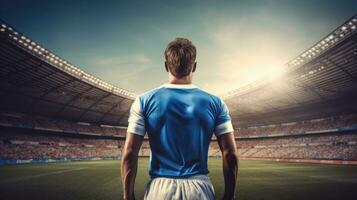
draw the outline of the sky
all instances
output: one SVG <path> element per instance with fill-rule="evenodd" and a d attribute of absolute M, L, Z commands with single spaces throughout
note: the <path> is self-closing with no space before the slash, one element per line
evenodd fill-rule
<path fill-rule="evenodd" d="M 273 77 L 282 72 L 285 64 L 331 32 L 349 18 L 357 13 L 357 1 L 336 0 L 253 0 L 215 1 L 211 0 L 173 1 L 154 0 L 146 1 L 111 1 L 107 0 L 99 1 L 58 1 L 2 0 L 0 8 L 0 18 L 36 42 L 80 68 L 112 84 L 139 94 L 159 86 L 167 81 L 167 73 L 164 69 L 164 51 L 168 43 L 177 37 L 184 37 L 190 39 L 197 48 L 197 68 L 193 78 L 193 83 L 203 89 L 215 94 L 221 94 L 248 84 L 256 80 Z"/>

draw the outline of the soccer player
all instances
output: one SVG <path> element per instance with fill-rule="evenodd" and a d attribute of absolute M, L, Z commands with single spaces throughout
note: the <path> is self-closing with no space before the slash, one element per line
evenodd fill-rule
<path fill-rule="evenodd" d="M 215 198 L 214 190 L 208 175 L 209 171 L 207 165 L 209 144 L 213 133 L 216 135 L 222 155 L 223 165 L 223 171 L 225 183 L 224 200 L 234 199 L 235 190 L 238 168 L 238 159 L 231 121 L 227 107 L 222 99 L 204 91 L 192 84 L 192 76 L 196 69 L 196 49 L 192 42 L 183 38 L 177 38 L 169 43 L 165 51 L 165 67 L 169 77 L 168 83 L 141 95 L 136 98 L 130 110 L 129 123 L 122 158 L 121 171 L 124 199 L 134 199 L 134 184 L 137 170 L 138 154 L 145 134 L 148 134 L 151 152 L 149 173 L 151 177 L 146 189 L 145 200 L 169 200 L 173 199 L 182 200 L 210 200 Z"/>

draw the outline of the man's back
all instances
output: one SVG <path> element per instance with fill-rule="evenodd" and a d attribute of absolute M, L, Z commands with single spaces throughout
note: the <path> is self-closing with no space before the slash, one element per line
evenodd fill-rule
<path fill-rule="evenodd" d="M 231 121 L 227 107 L 221 99 L 205 92 L 192 85 L 192 77 L 196 69 L 196 48 L 189 39 L 177 38 L 170 42 L 165 50 L 165 69 L 168 73 L 169 83 L 137 97 L 131 107 L 125 144 L 122 155 L 121 174 L 123 186 L 124 199 L 135 199 L 134 190 L 134 185 L 137 169 L 139 151 L 146 132 L 148 133 L 151 151 L 150 170 L 151 179 L 147 187 L 144 199 L 149 200 L 169 200 L 174 199 L 187 200 L 211 200 L 215 199 L 213 186 L 208 175 L 207 161 L 209 144 L 213 133 L 217 136 L 218 143 L 222 152 L 223 172 L 225 183 L 225 190 L 223 199 L 233 199 L 234 195 L 238 168 L 238 159 Z"/>
<path fill-rule="evenodd" d="M 128 128 L 134 132 L 138 129 L 142 130 L 145 129 L 149 137 L 151 152 L 150 175 L 153 177 L 186 177 L 198 174 L 208 174 L 207 160 L 208 148 L 213 132 L 219 134 L 228 132 L 232 130 L 227 108 L 221 99 L 202 90 L 192 85 L 165 84 L 161 87 L 139 96 L 134 103 L 129 122 L 142 128 L 132 127 Z M 138 134 L 143 134 L 139 130 Z"/>

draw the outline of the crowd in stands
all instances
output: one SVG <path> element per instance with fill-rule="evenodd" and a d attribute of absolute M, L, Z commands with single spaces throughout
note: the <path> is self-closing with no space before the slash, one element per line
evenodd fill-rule
<path fill-rule="evenodd" d="M 63 136 L 43 134 L 34 134 L 11 132 L 2 132 L 0 134 L 0 159 L 7 160 L 16 160 L 39 159 L 65 159 L 88 158 L 96 158 L 119 157 L 121 154 L 121 148 L 123 145 L 123 140 L 104 139 L 92 138 L 69 136 Z"/>
<path fill-rule="evenodd" d="M 357 133 L 333 133 L 331 134 L 296 136 L 292 136 L 276 138 L 245 139 L 238 139 L 237 142 L 238 153 L 241 158 L 270 158 L 303 159 L 313 159 L 336 160 L 357 160 Z M 211 156 L 220 156 L 220 152 L 216 141 L 213 141 L 211 145 L 211 151 L 210 149 Z"/>
<path fill-rule="evenodd" d="M 122 127 L 109 126 L 105 125 L 95 125 L 79 122 L 78 123 L 52 119 L 42 117 L 0 112 L 0 128 L 8 126 L 17 128 L 11 129 L 0 129 L 0 160 L 56 159 L 97 158 L 120 157 L 125 137 L 126 129 Z M 357 160 L 357 131 L 339 132 L 338 129 L 349 127 L 356 127 L 357 118 L 357 114 L 351 114 L 342 116 L 306 121 L 259 127 L 242 128 L 235 131 L 238 135 L 237 144 L 239 156 L 243 158 L 317 159 L 340 160 Z M 221 154 L 215 137 L 214 136 L 209 149 L 209 156 L 220 156 Z M 148 140 L 144 140 L 139 156 L 150 156 L 150 148 Z M 302 133 L 308 131 L 320 131 L 325 133 L 313 134 L 306 134 L 294 135 L 290 133 Z M 252 136 L 275 135 L 275 137 L 246 138 L 238 136 Z M 323 130 L 330 130 L 335 129 L 337 131 L 329 132 Z M 101 137 L 104 136 L 120 136 L 123 138 L 117 137 Z M 17 131 L 19 129 L 28 131 Z"/>
<path fill-rule="evenodd" d="M 21 160 L 32 159 L 60 159 L 93 158 L 120 157 L 123 145 L 125 140 L 104 139 L 67 136 L 16 133 L 17 132 L 5 133 L 0 133 L 0 159 L 17 159 Z M 330 134 L 279 137 L 281 138 L 239 139 L 237 141 L 238 153 L 241 158 L 278 158 L 301 159 L 357 160 L 357 133 L 332 133 Z M 221 154 L 216 140 L 211 142 L 209 150 L 209 156 L 220 156 Z M 150 148 L 148 140 L 144 140 L 139 156 L 150 156 Z"/>
<path fill-rule="evenodd" d="M 6 124 L 14 126 L 22 127 L 43 129 L 73 133 L 93 134 L 109 136 L 116 136 L 125 137 L 126 131 L 126 127 L 121 127 L 105 125 L 93 125 L 88 123 L 78 122 L 72 122 L 47 118 L 39 116 L 27 115 L 16 113 L 8 113 L 0 112 L 0 124 Z M 282 124 L 260 126 L 239 128 L 235 130 L 235 137 L 244 136 L 262 136 L 278 134 L 288 134 L 301 133 L 309 131 L 317 131 L 352 127 L 357 128 L 357 114 L 348 114 L 350 115 L 345 115 L 297 122 L 293 122 Z"/>
<path fill-rule="evenodd" d="M 0 112 L 0 125 L 8 125 L 12 126 L 30 128 L 51 130 L 54 131 L 59 131 L 72 133 L 93 134 L 109 136 L 116 136 L 125 137 L 126 131 L 126 127 L 121 127 L 105 125 L 93 125 L 88 123 L 78 122 L 73 122 L 61 120 L 52 119 L 45 117 L 13 113 Z"/>
<path fill-rule="evenodd" d="M 306 132 L 311 131 L 315 131 L 335 129 L 353 127 L 357 128 L 357 114 L 348 114 L 350 115 L 345 115 L 326 118 L 310 120 L 306 121 L 294 122 L 282 124 L 270 125 L 265 126 L 253 127 L 240 128 L 235 131 L 235 135 L 238 136 L 270 135 L 275 134 L 290 134 Z"/>

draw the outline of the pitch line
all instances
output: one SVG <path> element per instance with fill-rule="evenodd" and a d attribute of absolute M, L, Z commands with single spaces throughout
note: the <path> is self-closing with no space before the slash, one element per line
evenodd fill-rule
<path fill-rule="evenodd" d="M 28 180 L 33 178 L 37 178 L 46 176 L 53 175 L 61 174 L 74 171 L 77 171 L 82 170 L 87 168 L 85 167 L 81 167 L 83 168 L 76 168 L 72 169 L 62 170 L 51 172 L 45 173 L 34 175 L 22 177 L 7 179 L 1 180 L 0 182 L 15 182 L 19 181 Z"/>

